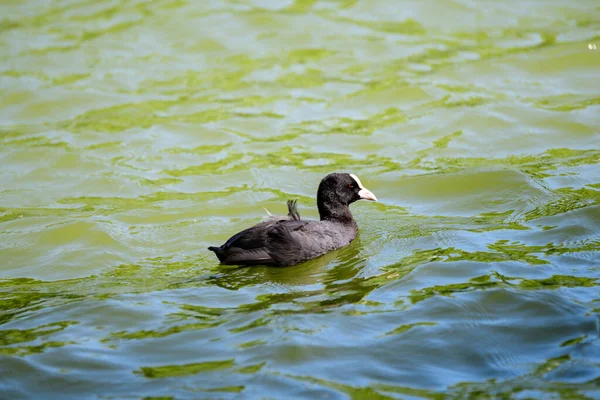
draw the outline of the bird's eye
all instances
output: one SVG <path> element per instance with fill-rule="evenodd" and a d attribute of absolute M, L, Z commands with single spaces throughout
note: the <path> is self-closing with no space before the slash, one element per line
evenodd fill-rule
<path fill-rule="evenodd" d="M 350 188 L 353 188 L 353 184 L 348 184 L 349 189 Z"/>

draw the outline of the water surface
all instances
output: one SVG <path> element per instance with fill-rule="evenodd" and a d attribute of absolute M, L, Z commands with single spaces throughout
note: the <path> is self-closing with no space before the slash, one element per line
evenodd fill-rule
<path fill-rule="evenodd" d="M 0 399 L 274 398 L 385 399 L 499 398 L 600 398 L 600 49 L 600 8 L 595 1 L 476 2 L 467 0 L 395 1 L 51 1 L 3 1 L 0 11 Z M 355 172 L 381 202 L 359 202 L 351 207 L 362 232 L 348 248 L 291 268 L 223 268 L 205 247 L 220 244 L 237 231 L 261 220 L 265 211 L 284 214 L 286 199 L 297 198 L 302 216 L 316 219 L 315 194 L 320 178 L 332 171 Z"/>

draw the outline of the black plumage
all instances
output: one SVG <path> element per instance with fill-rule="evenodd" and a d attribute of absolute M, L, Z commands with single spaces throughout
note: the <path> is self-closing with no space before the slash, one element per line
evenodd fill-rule
<path fill-rule="evenodd" d="M 323 178 L 317 191 L 317 204 L 321 221 L 302 220 L 296 208 L 296 201 L 288 200 L 288 217 L 272 217 L 267 221 L 258 224 L 236 234 L 220 247 L 209 247 L 216 255 L 222 264 L 237 265 L 265 265 L 290 266 L 319 256 L 347 245 L 357 236 L 358 227 L 349 209 L 349 205 L 355 201 L 364 199 L 376 201 L 376 197 L 369 191 L 363 187 L 359 179 L 354 174 L 340 173 L 332 173 Z"/>

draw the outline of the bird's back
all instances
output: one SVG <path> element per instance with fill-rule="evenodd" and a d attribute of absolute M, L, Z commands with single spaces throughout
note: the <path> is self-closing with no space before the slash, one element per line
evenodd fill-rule
<path fill-rule="evenodd" d="M 296 219 L 278 219 L 263 222 L 240 232 L 232 237 L 222 247 L 210 247 L 209 249 L 215 252 L 221 263 L 239 265 L 277 265 L 282 266 L 293 265 L 316 257 L 346 245 L 356 237 L 357 231 L 356 224 L 349 230 L 339 223 L 327 221 L 316 221 Z"/>

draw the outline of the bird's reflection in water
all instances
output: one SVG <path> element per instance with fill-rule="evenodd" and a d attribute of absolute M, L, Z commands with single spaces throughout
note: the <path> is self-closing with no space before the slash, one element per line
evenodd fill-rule
<path fill-rule="evenodd" d="M 298 290 L 300 286 L 308 288 L 313 285 L 329 285 L 337 282 L 353 279 L 364 265 L 366 260 L 360 257 L 360 241 L 358 237 L 350 246 L 295 266 L 287 267 L 275 267 L 265 266 L 243 267 L 218 266 L 219 272 L 208 277 L 207 281 L 218 286 L 232 290 L 236 290 L 246 286 L 261 284 L 275 286 L 281 289 L 291 291 Z"/>

